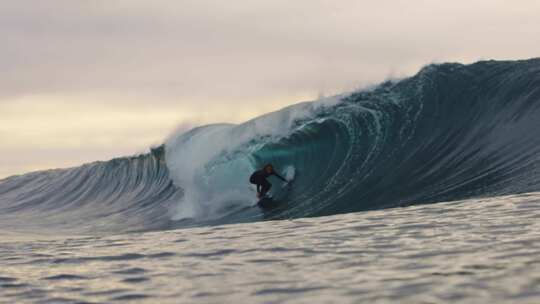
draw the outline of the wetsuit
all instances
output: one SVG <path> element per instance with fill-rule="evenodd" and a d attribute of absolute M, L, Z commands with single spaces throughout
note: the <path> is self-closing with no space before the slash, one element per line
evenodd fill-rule
<path fill-rule="evenodd" d="M 272 175 L 273 175 L 279 178 L 285 182 L 287 182 L 287 180 L 278 174 L 274 172 L 270 173 L 268 173 L 263 169 L 264 170 L 260 170 L 256 171 L 251 175 L 250 180 L 251 183 L 257 185 L 257 191 L 260 195 L 263 198 L 270 189 L 272 185 L 266 179 Z"/>

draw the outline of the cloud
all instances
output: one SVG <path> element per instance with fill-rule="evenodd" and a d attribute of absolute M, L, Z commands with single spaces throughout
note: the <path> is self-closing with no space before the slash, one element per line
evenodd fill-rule
<path fill-rule="evenodd" d="M 0 11 L 0 30 L 4 43 L 0 64 L 3 71 L 0 81 L 2 94 L 13 94 L 103 90 L 114 91 L 133 91 L 152 94 L 167 94 L 178 98 L 196 96 L 252 98 L 262 94 L 283 93 L 291 90 L 316 91 L 322 86 L 332 89 L 343 89 L 363 81 L 383 78 L 391 70 L 401 69 L 409 73 L 431 60 L 452 60 L 537 55 L 540 42 L 532 36 L 539 33 L 540 23 L 534 14 L 540 7 L 539 3 L 532 0 L 517 6 L 504 1 L 455 1 L 444 3 L 425 1 L 306 1 L 251 1 L 247 2 L 201 1 L 57 1 L 39 2 L 23 0 L 2 3 Z"/>
<path fill-rule="evenodd" d="M 422 65 L 435 61 L 455 61 L 470 62 L 481 58 L 510 59 L 533 57 L 540 53 L 540 20 L 537 16 L 540 2 L 531 0 L 520 1 L 519 5 L 501 0 L 458 1 L 396 0 L 362 1 L 298 0 L 246 1 L 172 0 L 168 1 L 116 0 L 77 1 L 67 0 L 35 1 L 34 0 L 0 1 L 0 105 L 6 105 L 0 113 L 0 128 L 15 130 L 11 122 L 28 119 L 27 109 L 56 108 L 46 115 L 33 117 L 33 126 L 42 126 L 43 130 L 58 130 L 48 125 L 54 112 L 63 113 L 70 107 L 85 109 L 71 120 L 86 122 L 79 128 L 65 128 L 73 136 L 98 136 L 88 131 L 98 124 L 107 135 L 116 132 L 115 117 L 129 128 L 167 133 L 165 129 L 184 119 L 203 122 L 238 121 L 298 101 L 309 99 L 321 93 L 329 94 L 345 91 L 395 75 L 413 75 Z M 110 122 L 97 119 L 83 120 L 85 113 L 105 113 Z M 43 140 L 54 141 L 52 132 L 44 132 Z M 4 141 L 15 142 L 13 138 L 1 132 Z M 155 126 L 158 121 L 165 122 L 162 129 Z M 86 148 L 92 150 L 94 142 L 88 141 Z M 132 113 L 137 120 L 126 119 Z M 151 135 L 153 141 L 159 140 L 157 135 Z"/>

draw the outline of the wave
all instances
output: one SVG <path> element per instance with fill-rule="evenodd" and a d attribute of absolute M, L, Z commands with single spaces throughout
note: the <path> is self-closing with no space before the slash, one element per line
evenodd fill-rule
<path fill-rule="evenodd" d="M 144 230 L 166 229 L 170 222 L 169 211 L 182 196 L 182 191 L 172 184 L 166 166 L 156 157 L 149 154 L 139 156 L 114 159 L 106 162 L 98 162 L 85 165 L 76 168 L 41 171 L 8 178 L 0 181 L 0 225 L 2 229 L 31 232 L 84 233 L 101 233 Z"/>
<path fill-rule="evenodd" d="M 0 182 L 0 217 L 3 223 L 13 223 L 19 219 L 26 219 L 34 225 L 77 228 L 81 231 L 124 231 L 173 228 L 183 226 L 316 216 L 477 197 L 540 191 L 540 59 L 518 61 L 484 61 L 469 65 L 455 64 L 429 65 L 412 77 L 398 81 L 389 81 L 370 89 L 299 104 L 262 116 L 241 124 L 217 124 L 200 127 L 171 137 L 163 146 L 147 155 L 91 164 L 71 169 L 40 172 L 9 178 Z M 292 187 L 284 189 L 277 180 L 273 191 L 284 202 L 277 208 L 263 212 L 255 206 L 255 191 L 248 182 L 249 174 L 266 163 L 271 163 L 294 180 Z"/>

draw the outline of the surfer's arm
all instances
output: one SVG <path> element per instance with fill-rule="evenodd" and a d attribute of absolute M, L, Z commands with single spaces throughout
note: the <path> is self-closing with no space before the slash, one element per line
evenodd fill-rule
<path fill-rule="evenodd" d="M 261 192 L 262 185 L 258 184 L 257 185 L 257 193 L 260 194 Z"/>
<path fill-rule="evenodd" d="M 287 183 L 288 182 L 285 178 L 278 174 L 274 172 L 273 175 L 274 175 L 283 181 Z"/>

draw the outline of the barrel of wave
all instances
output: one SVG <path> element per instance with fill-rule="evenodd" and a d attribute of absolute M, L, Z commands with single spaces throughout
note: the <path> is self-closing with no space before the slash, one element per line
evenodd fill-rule
<path fill-rule="evenodd" d="M 166 161 L 173 183 L 184 190 L 184 197 L 173 212 L 173 219 L 177 220 L 186 218 L 206 220 L 224 216 L 224 212 L 233 212 L 235 206 L 246 207 L 252 205 L 254 195 L 252 186 L 248 182 L 249 176 L 260 164 L 260 160 L 254 158 L 254 154 L 264 146 L 288 136 L 301 126 L 303 121 L 308 121 L 318 113 L 321 109 L 335 105 L 341 101 L 341 95 L 316 102 L 302 103 L 274 112 L 262 116 L 239 125 L 227 124 L 215 124 L 196 128 L 184 133 L 175 134 L 166 142 L 165 149 L 167 157 Z"/>

